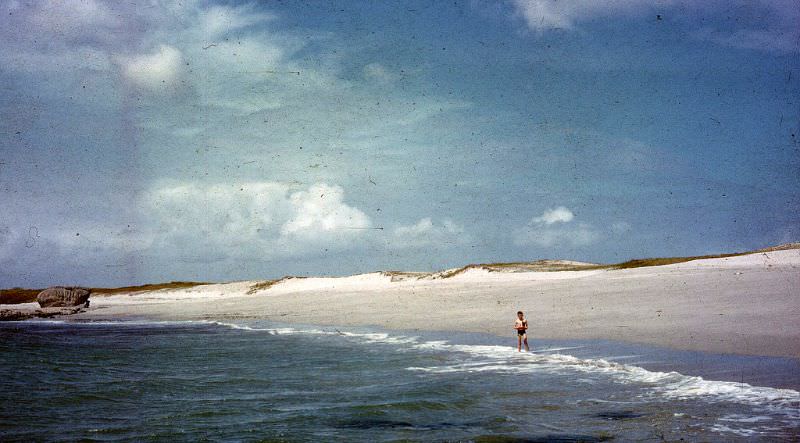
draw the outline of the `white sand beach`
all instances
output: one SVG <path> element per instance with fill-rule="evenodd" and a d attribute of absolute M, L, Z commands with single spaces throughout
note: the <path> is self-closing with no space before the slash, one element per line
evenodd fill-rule
<path fill-rule="evenodd" d="M 500 272 L 474 267 L 443 279 L 444 274 L 374 273 L 338 278 L 288 278 L 269 285 L 257 280 L 199 286 L 184 289 L 128 293 L 106 296 L 92 296 L 89 311 L 70 317 L 88 320 L 140 317 L 163 320 L 186 320 L 265 319 L 289 323 L 352 326 L 376 325 L 384 328 L 479 332 L 511 336 L 516 310 L 526 311 L 531 327 L 529 334 L 534 348 L 540 339 L 610 339 L 665 346 L 679 349 L 756 355 L 800 357 L 800 329 L 796 320 L 800 317 L 800 249 L 792 249 L 725 258 L 696 260 L 678 264 L 617 270 L 602 269 L 547 272 Z"/>

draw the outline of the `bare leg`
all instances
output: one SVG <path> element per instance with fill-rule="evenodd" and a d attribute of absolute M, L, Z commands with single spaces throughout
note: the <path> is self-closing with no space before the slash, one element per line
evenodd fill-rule
<path fill-rule="evenodd" d="M 526 334 L 522 337 L 524 337 L 524 343 L 526 350 L 526 351 L 530 351 L 527 338 L 527 334 Z"/>
<path fill-rule="evenodd" d="M 522 336 L 520 335 L 518 335 L 518 352 L 521 352 L 522 338 Z"/>

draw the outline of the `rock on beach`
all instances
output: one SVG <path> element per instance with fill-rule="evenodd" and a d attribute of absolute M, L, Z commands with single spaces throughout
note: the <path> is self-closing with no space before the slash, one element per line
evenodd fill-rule
<path fill-rule="evenodd" d="M 51 287 L 40 292 L 37 297 L 37 301 L 42 308 L 55 307 L 70 307 L 77 306 L 88 307 L 91 290 L 89 289 L 77 287 Z"/>

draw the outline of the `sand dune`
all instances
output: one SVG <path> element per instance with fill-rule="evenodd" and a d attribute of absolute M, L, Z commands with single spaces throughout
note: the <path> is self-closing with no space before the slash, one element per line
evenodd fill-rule
<path fill-rule="evenodd" d="M 398 279 L 394 273 L 373 273 L 341 278 L 289 278 L 274 282 L 248 281 L 93 298 L 90 310 L 75 317 L 87 319 L 102 319 L 134 316 L 161 319 L 206 319 L 261 318 L 291 323 L 334 325 L 374 325 L 397 329 L 454 330 L 510 335 L 515 311 L 522 309 L 529 314 L 533 341 L 550 338 L 607 338 L 686 349 L 745 354 L 800 357 L 800 329 L 796 326 L 800 311 L 800 249 L 793 249 L 731 257 L 699 260 L 663 266 L 637 268 L 547 272 L 501 272 L 473 267 L 446 278 L 435 278 L 430 274 L 410 274 Z"/>

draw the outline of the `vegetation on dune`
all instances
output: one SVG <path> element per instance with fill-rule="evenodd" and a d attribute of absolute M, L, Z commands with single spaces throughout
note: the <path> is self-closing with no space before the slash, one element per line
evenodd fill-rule
<path fill-rule="evenodd" d="M 267 280 L 260 282 L 251 285 L 246 294 L 251 295 L 259 291 L 268 289 L 274 285 L 288 280 L 295 279 L 304 279 L 308 277 L 296 276 L 285 276 L 281 278 L 276 280 Z"/>
<path fill-rule="evenodd" d="M 463 267 L 440 272 L 432 275 L 436 278 L 450 278 L 463 273 L 471 269 L 482 269 L 491 272 L 546 272 L 569 271 L 604 269 L 607 265 L 596 264 L 592 263 L 568 262 L 557 260 L 539 260 L 531 262 L 519 262 L 476 264 L 471 264 Z"/>
<path fill-rule="evenodd" d="M 146 284 L 142 285 L 113 288 L 91 288 L 93 294 L 102 294 L 106 295 L 130 292 L 153 291 L 167 289 L 178 289 L 204 285 L 213 284 L 206 282 L 173 281 L 166 283 Z"/>
<path fill-rule="evenodd" d="M 800 243 L 792 243 L 753 251 L 700 256 L 682 257 L 671 257 L 657 258 L 635 259 L 613 265 L 608 265 L 607 268 L 612 269 L 625 269 L 650 266 L 660 266 L 686 262 L 703 259 L 710 259 L 725 258 L 761 253 L 792 249 L 800 249 Z"/>
<path fill-rule="evenodd" d="M 15 288 L 0 290 L 0 304 L 14 304 L 34 302 L 37 300 L 37 296 L 43 289 L 30 289 L 20 288 Z"/>
<path fill-rule="evenodd" d="M 730 254 L 710 255 L 701 256 L 683 257 L 646 258 L 644 259 L 634 259 L 625 262 L 606 266 L 610 269 L 626 269 L 642 267 L 656 266 L 660 266 L 681 263 L 700 259 L 719 258 L 723 258 L 735 256 L 744 254 L 735 253 Z"/>
<path fill-rule="evenodd" d="M 385 276 L 394 277 L 414 277 L 426 275 L 430 274 L 426 272 L 402 271 L 381 271 L 380 273 Z"/>
<path fill-rule="evenodd" d="M 435 275 L 436 277 L 444 279 L 451 278 L 455 276 L 465 272 L 469 269 L 472 268 L 480 267 L 480 265 L 468 265 L 463 267 L 441 272 Z"/>
<path fill-rule="evenodd" d="M 586 270 L 597 269 L 605 267 L 606 265 L 591 263 L 562 261 L 560 260 L 537 260 L 539 261 L 527 262 L 495 263 L 479 265 L 491 272 L 497 271 L 527 272 L 532 271 L 565 271 Z"/>
<path fill-rule="evenodd" d="M 278 280 L 270 280 L 264 281 L 251 285 L 247 292 L 248 295 L 251 295 L 259 291 L 268 289 L 278 282 L 284 279 Z"/>
<path fill-rule="evenodd" d="M 776 246 L 764 248 L 752 252 L 755 253 L 772 252 L 785 250 L 796 249 L 800 249 L 800 242 L 794 242 L 792 243 L 788 243 Z"/>
<path fill-rule="evenodd" d="M 418 279 L 425 277 L 430 275 L 430 273 L 423 272 L 401 271 L 382 271 L 381 275 L 388 277 L 390 277 L 390 281 L 394 282 Z"/>

